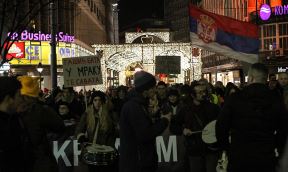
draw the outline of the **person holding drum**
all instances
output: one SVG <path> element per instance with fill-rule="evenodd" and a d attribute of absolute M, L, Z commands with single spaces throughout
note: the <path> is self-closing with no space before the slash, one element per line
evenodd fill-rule
<path fill-rule="evenodd" d="M 77 136 L 78 142 L 87 144 L 83 145 L 82 154 L 81 154 L 83 162 L 88 165 L 90 171 L 110 171 L 112 167 L 111 166 L 115 157 L 115 151 L 114 149 L 115 139 L 113 136 L 114 129 L 110 111 L 107 106 L 105 93 L 98 91 L 94 91 L 91 96 L 91 101 L 85 113 L 81 117 L 81 119 L 75 131 L 75 135 Z M 108 159 L 107 156 L 111 156 Z"/>
<path fill-rule="evenodd" d="M 212 103 L 207 99 L 208 93 L 206 85 L 202 84 L 198 82 L 194 82 L 191 88 L 192 102 L 185 107 L 183 107 L 171 121 L 170 130 L 173 133 L 179 135 L 184 135 L 185 139 L 185 144 L 187 161 L 189 165 L 189 172 L 216 172 L 216 168 L 219 156 L 219 152 L 217 148 L 216 143 L 212 144 L 208 144 L 203 140 L 211 140 L 205 138 L 207 133 L 208 136 L 213 134 L 213 130 L 209 131 L 206 130 L 211 122 L 215 121 L 219 113 L 220 109 L 217 105 Z M 212 141 L 208 143 L 213 143 Z"/>
<path fill-rule="evenodd" d="M 134 82 L 135 88 L 129 92 L 130 96 L 129 101 L 124 104 L 121 112 L 120 123 L 120 159 L 119 168 L 120 172 L 156 172 L 158 164 L 158 159 L 156 149 L 155 141 L 157 136 L 161 134 L 166 128 L 171 118 L 171 113 L 166 114 L 162 116 L 158 120 L 153 123 L 151 117 L 148 113 L 147 107 L 149 102 L 149 98 L 153 98 L 155 95 L 156 78 L 153 75 L 144 71 L 140 71 L 135 73 L 134 78 Z"/>

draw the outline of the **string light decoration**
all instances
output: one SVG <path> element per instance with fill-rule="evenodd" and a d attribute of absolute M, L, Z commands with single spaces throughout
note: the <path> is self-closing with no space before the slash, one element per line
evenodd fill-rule
<path fill-rule="evenodd" d="M 135 44 L 129 43 L 142 36 L 147 34 L 152 35 L 150 32 L 143 32 L 137 33 L 126 33 L 126 44 L 95 44 L 91 47 L 95 48 L 95 52 L 99 50 L 103 50 L 103 56 L 101 59 L 103 81 L 103 85 L 98 85 L 97 88 L 103 87 L 101 89 L 105 90 L 107 83 L 107 76 L 106 69 L 108 68 L 119 72 L 119 85 L 125 85 L 125 71 L 127 67 L 133 63 L 140 62 L 142 65 L 144 70 L 153 74 L 155 74 L 155 56 L 181 56 L 181 74 L 178 74 L 178 79 L 177 77 L 176 82 L 180 83 L 184 83 L 184 75 L 185 71 L 190 70 L 194 72 L 191 72 L 190 81 L 197 80 L 201 78 L 201 68 L 202 64 L 201 59 L 201 53 L 197 54 L 199 56 L 193 56 L 192 53 L 193 48 L 195 48 L 192 43 L 177 43 L 165 42 L 168 40 L 167 35 L 170 37 L 169 32 L 163 32 L 161 37 L 161 32 L 157 32 L 154 36 L 159 36 L 160 39 L 164 39 L 164 43 Z"/>
<path fill-rule="evenodd" d="M 131 43 L 136 39 L 143 36 L 149 36 L 147 35 L 154 36 L 159 38 L 165 42 L 170 42 L 170 33 L 168 32 L 126 32 L 125 35 L 125 42 L 127 43 Z"/>

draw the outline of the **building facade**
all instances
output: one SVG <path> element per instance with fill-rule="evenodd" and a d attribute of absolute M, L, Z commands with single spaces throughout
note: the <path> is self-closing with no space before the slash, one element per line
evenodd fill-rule
<path fill-rule="evenodd" d="M 114 0 L 58 0 L 55 1 L 56 25 L 57 40 L 56 51 L 57 57 L 58 85 L 62 87 L 63 83 L 62 70 L 62 58 L 82 56 L 93 55 L 94 51 L 91 45 L 96 43 L 101 44 L 105 44 L 115 42 L 115 32 L 119 32 L 115 26 L 118 21 L 118 16 L 116 21 L 112 6 Z M 42 73 L 44 77 L 44 82 L 42 82 L 42 88 L 51 88 L 50 77 L 50 57 L 51 51 L 50 47 L 51 27 L 51 8 L 50 4 L 44 4 L 50 1 L 46 0 L 40 10 L 35 17 L 26 19 L 29 23 L 22 33 L 14 33 L 21 36 L 17 39 L 17 44 L 13 45 L 15 47 L 22 46 L 24 56 L 20 58 L 16 58 L 10 61 L 10 72 L 15 74 L 37 76 L 39 75 L 36 69 L 37 63 L 42 63 L 44 69 Z M 35 2 L 32 0 L 25 0 L 21 3 L 25 4 L 21 10 L 24 15 L 26 13 L 31 9 L 35 7 Z M 13 49 L 8 50 L 13 52 Z"/>
<path fill-rule="evenodd" d="M 231 1 L 223 0 L 203 0 L 202 8 L 216 14 L 223 15 L 234 18 L 238 20 L 250 22 L 257 24 L 259 27 L 259 38 L 260 42 L 259 53 L 259 61 L 265 63 L 269 68 L 271 73 L 276 73 L 286 71 L 286 66 L 288 69 L 288 21 L 288 15 L 274 16 L 275 8 L 288 4 L 288 1 L 278 0 L 229 0 Z M 268 21 L 262 21 L 259 16 L 259 12 L 262 4 L 267 4 L 271 7 L 272 15 Z"/>
<path fill-rule="evenodd" d="M 177 42 L 190 42 L 190 38 L 189 33 L 190 33 L 189 26 L 189 11 L 188 7 L 190 0 L 164 0 L 164 19 L 168 21 L 170 21 L 171 31 L 171 32 L 173 35 L 173 40 Z"/>
<path fill-rule="evenodd" d="M 276 16 L 272 16 L 268 21 L 262 22 L 259 16 L 259 12 L 262 4 L 269 4 L 273 12 L 275 11 L 275 7 L 287 4 L 287 1 L 279 0 L 186 0 L 176 1 L 170 0 L 165 0 L 165 17 L 171 21 L 171 26 L 174 31 L 174 39 L 177 41 L 190 41 L 189 36 L 189 21 L 188 4 L 191 3 L 210 12 L 221 15 L 227 16 L 237 20 L 255 23 L 259 26 L 259 37 L 260 41 L 259 54 L 259 61 L 267 64 L 270 68 L 270 73 L 276 73 L 285 69 L 288 68 L 288 64 L 286 60 L 288 53 L 287 45 L 288 46 L 287 20 L 288 15 Z M 202 68 L 203 77 L 207 78 L 210 82 L 214 83 L 219 80 L 225 83 L 229 82 L 240 83 L 245 82 L 245 74 L 246 76 L 249 65 L 247 63 L 237 60 L 202 49 L 201 52 L 201 58 L 203 63 Z"/>

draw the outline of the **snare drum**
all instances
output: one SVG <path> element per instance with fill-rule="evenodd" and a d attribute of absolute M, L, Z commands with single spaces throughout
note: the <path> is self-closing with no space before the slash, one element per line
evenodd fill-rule
<path fill-rule="evenodd" d="M 204 142 L 208 144 L 212 144 L 217 142 L 216 135 L 215 126 L 216 128 L 216 120 L 212 121 L 205 126 L 202 132 L 202 138 L 203 142 Z"/>
<path fill-rule="evenodd" d="M 116 150 L 113 148 L 109 146 L 104 145 L 92 144 L 87 144 L 82 150 L 81 154 L 81 158 L 83 162 L 89 165 L 93 165 L 100 166 L 113 164 L 113 163 L 116 159 L 118 155 Z"/>
<path fill-rule="evenodd" d="M 205 126 L 202 132 L 202 138 L 203 142 L 207 144 L 207 145 L 210 150 L 215 150 L 213 151 L 219 150 L 219 147 L 217 143 L 216 132 L 216 120 L 212 121 Z"/>

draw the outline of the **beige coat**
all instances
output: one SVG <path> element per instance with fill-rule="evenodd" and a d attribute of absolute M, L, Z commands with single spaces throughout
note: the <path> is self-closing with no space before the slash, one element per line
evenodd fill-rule
<path fill-rule="evenodd" d="M 96 140 L 97 145 L 98 144 L 105 145 L 114 146 L 114 140 L 115 142 L 114 133 L 114 129 L 112 120 L 111 115 L 109 112 L 106 104 L 104 104 L 100 109 L 98 112 L 95 112 L 93 105 L 88 106 L 87 110 L 85 112 L 81 117 L 80 121 L 76 128 L 75 133 L 78 139 L 83 133 L 88 139 L 88 143 L 93 143 L 93 140 L 98 122 L 99 122 L 99 128 Z"/>

